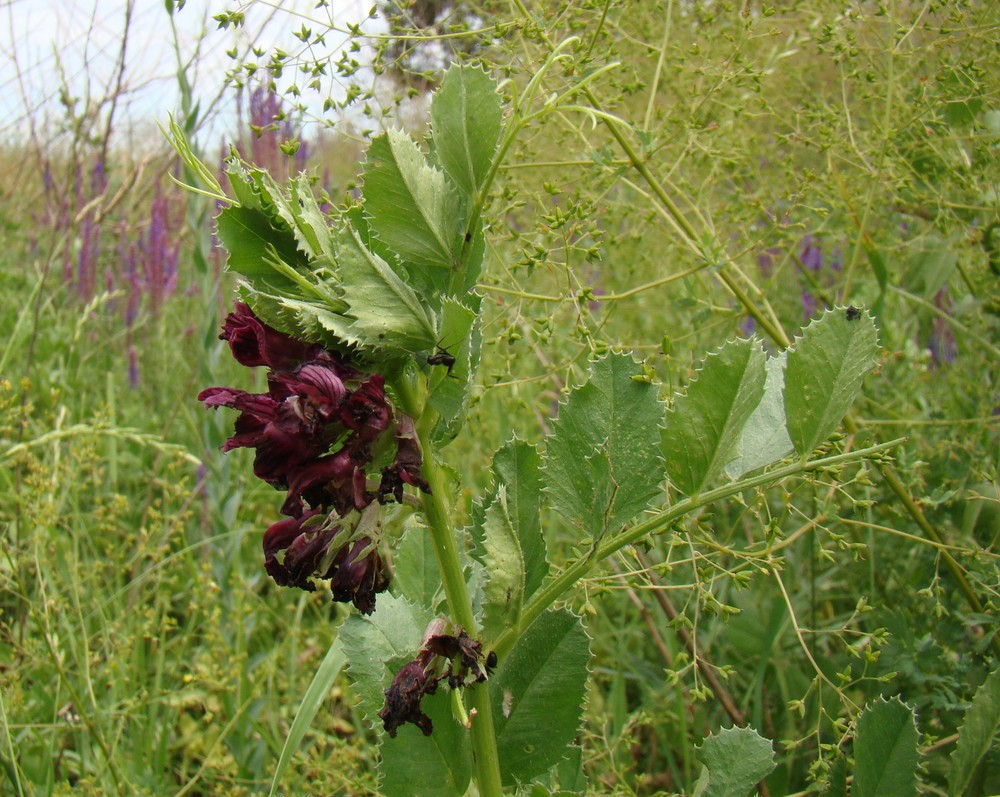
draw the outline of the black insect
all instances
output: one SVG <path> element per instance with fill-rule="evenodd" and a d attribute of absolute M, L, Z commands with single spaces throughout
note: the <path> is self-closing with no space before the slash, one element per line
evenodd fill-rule
<path fill-rule="evenodd" d="M 860 319 L 862 314 L 861 310 L 853 306 L 849 306 L 846 310 L 845 314 L 846 320 L 851 321 L 856 321 Z"/>
<path fill-rule="evenodd" d="M 427 363 L 432 366 L 446 366 L 449 376 L 456 362 L 456 357 L 444 349 L 439 348 L 436 353 L 427 357 Z"/>

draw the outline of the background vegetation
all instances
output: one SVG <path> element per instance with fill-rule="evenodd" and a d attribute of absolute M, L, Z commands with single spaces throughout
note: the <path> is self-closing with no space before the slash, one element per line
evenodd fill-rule
<path fill-rule="evenodd" d="M 849 754 L 859 708 L 875 696 L 898 696 L 918 710 L 925 794 L 947 794 L 947 761 L 965 708 L 997 661 L 1000 422 L 1000 85 L 1000 11 L 990 2 L 665 2 L 418 4 L 382 9 L 393 27 L 383 36 L 343 30 L 358 46 L 334 53 L 320 9 L 301 29 L 299 53 L 235 49 L 227 86 L 245 99 L 235 145 L 278 176 L 306 169 L 336 204 L 350 195 L 366 135 L 399 123 L 419 129 L 427 93 L 450 58 L 481 59 L 514 97 L 557 46 L 566 54 L 542 95 L 586 82 L 575 112 L 545 110 L 510 152 L 489 217 L 484 361 L 468 433 L 447 451 L 464 480 L 467 512 L 488 484 L 488 458 L 513 432 L 538 441 L 564 388 L 579 382 L 591 354 L 620 347 L 637 353 L 667 396 L 687 384 L 701 355 L 733 336 L 756 330 L 775 349 L 824 305 L 866 305 L 877 316 L 884 353 L 836 447 L 854 448 L 906 435 L 890 469 L 862 468 L 841 479 L 822 474 L 706 512 L 586 582 L 573 607 L 587 615 L 595 659 L 582 745 L 592 794 L 690 794 L 699 773 L 695 745 L 722 725 L 749 723 L 777 744 L 779 765 L 765 786 L 774 795 L 820 790 L 837 750 Z M 216 335 L 234 286 L 209 238 L 214 207 L 173 185 L 179 168 L 164 147 L 133 149 L 114 135 L 114 103 L 66 104 L 64 125 L 10 141 L 1 151 L 4 231 L 0 371 L 0 779 L 13 794 L 264 794 L 296 708 L 342 616 L 325 595 L 278 590 L 261 569 L 260 533 L 273 518 L 274 495 L 251 481 L 245 452 L 217 453 L 232 419 L 204 412 L 193 397 L 204 386 L 242 381 Z M 281 786 L 287 793 L 362 794 L 376 791 L 367 729 L 344 682 L 331 693 Z M 179 121 L 206 152 L 218 145 L 201 132 L 208 115 L 181 68 Z M 996 794 L 1000 762 L 991 751 L 966 793 Z M 219 5 L 219 25 L 238 33 L 244 7 Z M 777 540 L 780 556 L 763 560 L 751 550 L 761 539 Z M 543 519 L 556 544 L 569 531 L 556 516 Z M 278 96 L 268 82 L 280 74 L 299 81 Z M 164 17 L 183 21 L 186 11 L 168 2 Z"/>

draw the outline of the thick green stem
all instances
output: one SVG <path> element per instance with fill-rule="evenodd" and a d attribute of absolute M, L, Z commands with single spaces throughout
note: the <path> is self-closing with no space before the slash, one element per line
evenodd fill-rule
<path fill-rule="evenodd" d="M 422 472 L 431 489 L 431 493 L 422 497 L 423 508 L 430 531 L 451 616 L 456 622 L 470 633 L 475 633 L 477 626 L 452 525 L 448 498 L 449 492 L 446 478 L 436 459 L 435 450 L 429 439 L 438 415 L 428 408 L 420 419 L 418 430 L 423 457 Z M 470 709 L 472 745 L 478 790 L 481 797 L 499 797 L 503 794 L 489 690 L 485 683 L 467 687 L 468 702 Z"/>

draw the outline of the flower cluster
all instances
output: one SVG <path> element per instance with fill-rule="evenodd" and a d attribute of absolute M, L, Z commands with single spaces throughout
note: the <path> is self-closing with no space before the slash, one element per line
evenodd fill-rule
<path fill-rule="evenodd" d="M 255 394 L 228 387 L 209 387 L 197 396 L 208 407 L 228 407 L 239 411 L 234 434 L 223 446 L 223 452 L 240 447 L 255 448 L 254 473 L 260 479 L 288 493 L 280 511 L 288 517 L 272 525 L 264 535 L 265 568 L 277 584 L 314 590 L 313 577 L 329 579 L 334 601 L 351 602 L 363 613 L 373 612 L 375 595 L 388 587 L 388 575 L 378 551 L 379 505 L 391 499 L 401 502 L 404 483 L 430 492 L 421 474 L 421 454 L 412 419 L 402 414 L 395 417 L 381 375 L 364 373 L 321 345 L 303 342 L 263 324 L 246 304 L 237 303 L 235 311 L 229 314 L 220 337 L 228 342 L 236 360 L 246 367 L 267 366 L 267 393 Z M 394 461 L 383 469 L 377 491 L 367 489 L 368 469 L 377 458 L 387 461 L 395 444 Z"/>
<path fill-rule="evenodd" d="M 454 634 L 445 634 L 446 624 L 442 619 L 436 619 L 428 626 L 419 652 L 415 659 L 401 668 L 385 693 L 385 706 L 379 714 L 385 729 L 394 738 L 399 727 L 407 722 L 415 724 L 426 737 L 432 734 L 432 719 L 422 711 L 421 702 L 424 696 L 435 693 L 439 682 L 446 681 L 450 689 L 457 689 L 467 684 L 485 681 L 496 664 L 496 654 L 492 651 L 484 657 L 481 643 L 459 628 Z"/>

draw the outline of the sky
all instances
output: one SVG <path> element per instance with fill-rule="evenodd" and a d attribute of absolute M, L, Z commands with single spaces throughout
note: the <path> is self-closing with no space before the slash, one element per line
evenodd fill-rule
<path fill-rule="evenodd" d="M 111 95 L 125 31 L 127 0 L 0 0 L 0 132 L 10 141 L 30 134 L 33 122 L 44 140 L 53 138 L 68 116 L 60 98 L 66 94 L 78 100 L 77 108 Z M 304 25 L 317 32 L 332 24 L 334 28 L 326 38 L 327 49 L 334 51 L 346 40 L 346 26 L 364 21 L 375 0 L 330 0 L 327 8 L 316 9 L 316 0 L 239 1 L 231 0 L 188 0 L 173 16 L 181 57 L 195 63 L 188 75 L 204 111 L 212 105 L 223 86 L 225 74 L 233 63 L 225 52 L 237 44 L 242 54 L 252 43 L 269 52 L 275 45 L 293 53 L 303 46 L 292 34 Z M 165 0 L 132 0 L 132 14 L 126 45 L 122 97 L 115 110 L 118 129 L 139 137 L 151 134 L 179 105 L 177 55 Z M 233 92 L 228 92 L 212 123 L 212 131 L 222 135 L 233 122 Z M 219 30 L 213 14 L 246 8 L 246 25 L 241 29 Z M 315 95 L 308 102 L 319 113 L 323 96 Z M 336 95 L 342 88 L 332 83 L 325 90 Z M 294 78 L 294 71 L 280 82 L 283 88 Z M 375 31 L 378 23 L 367 22 L 365 29 Z"/>

